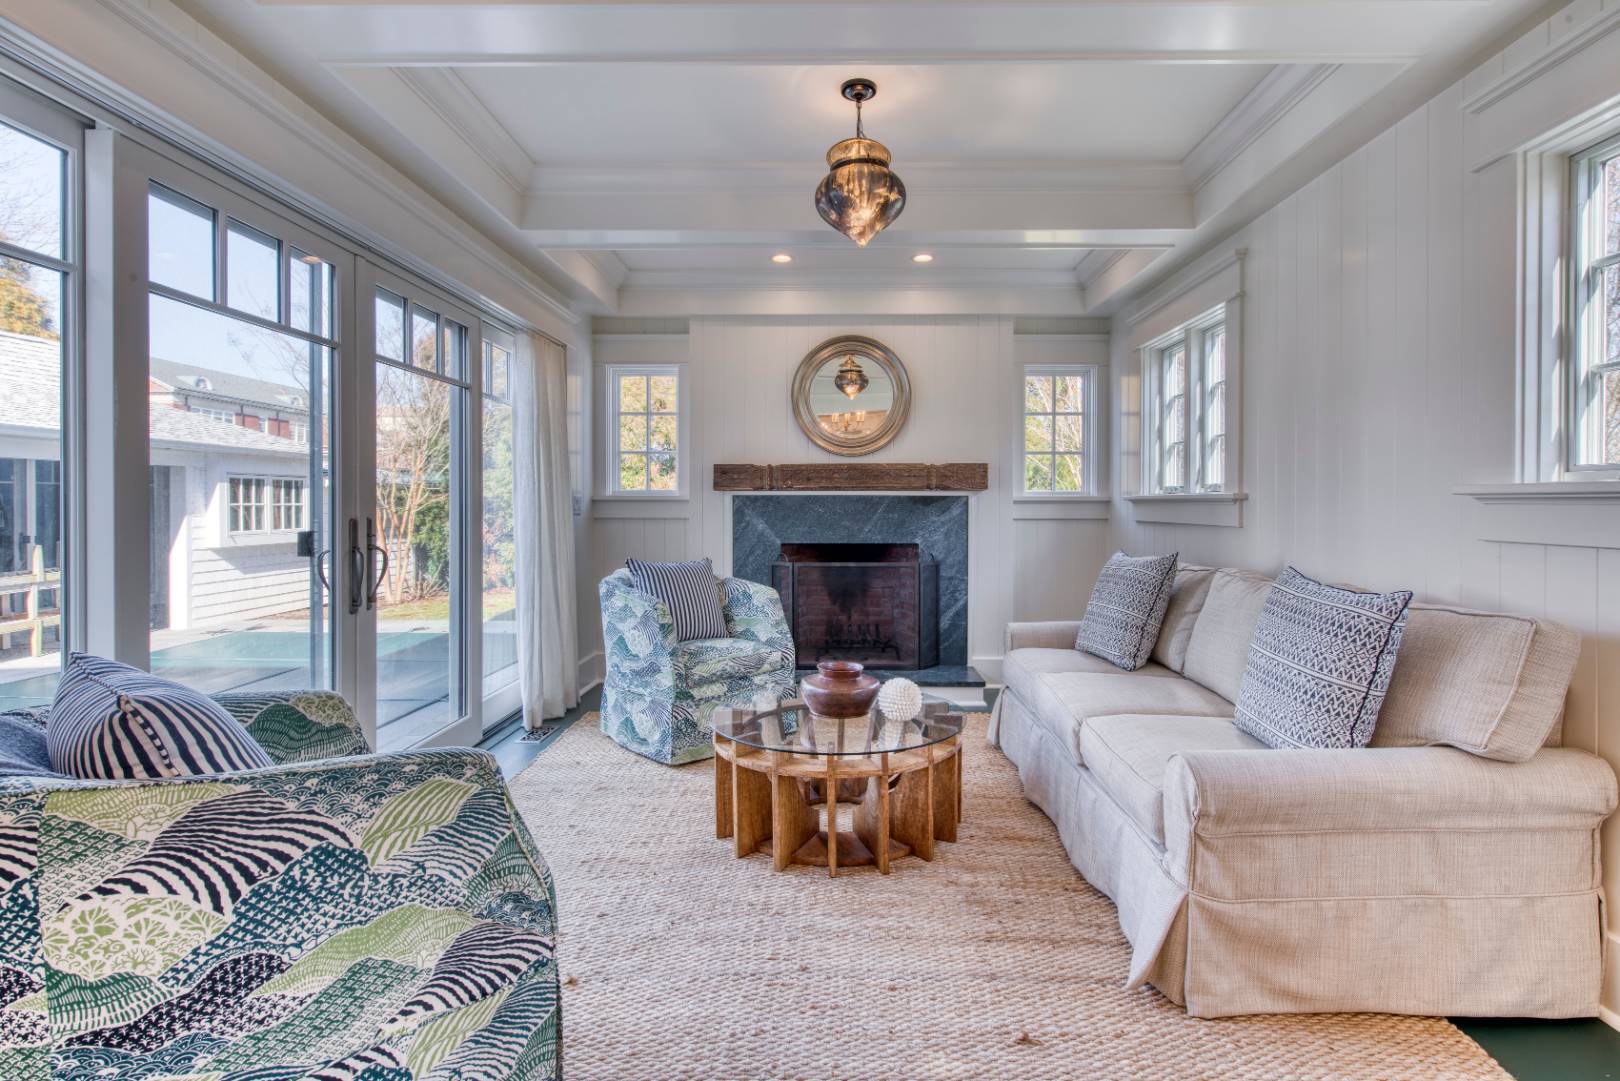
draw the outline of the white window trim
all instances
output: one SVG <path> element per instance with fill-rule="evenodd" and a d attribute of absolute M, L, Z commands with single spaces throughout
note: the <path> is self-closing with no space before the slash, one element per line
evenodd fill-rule
<path fill-rule="evenodd" d="M 602 382 L 597 399 L 603 403 L 601 414 L 603 469 L 596 499 L 653 502 L 690 499 L 689 431 L 691 410 L 687 364 L 678 363 L 600 365 Z M 617 486 L 620 456 L 618 432 L 619 411 L 616 387 L 620 376 L 675 376 L 677 383 L 677 440 L 676 455 L 677 487 L 672 490 L 620 490 Z"/>
<path fill-rule="evenodd" d="M 1589 260 L 1588 249 L 1601 225 L 1590 211 L 1582 212 L 1587 178 L 1580 174 L 1589 172 L 1595 159 L 1620 155 L 1620 130 L 1605 140 L 1569 156 L 1565 169 L 1569 185 L 1569 198 L 1565 241 L 1568 247 L 1566 292 L 1569 299 L 1569 375 L 1563 388 L 1566 431 L 1563 472 L 1568 480 L 1620 479 L 1620 467 L 1613 464 L 1581 464 L 1583 454 L 1579 446 L 1589 433 L 1583 430 L 1579 420 L 1581 384 L 1586 367 L 1583 358 L 1593 323 L 1602 316 L 1601 300 L 1596 301 L 1597 310 L 1580 319 L 1579 310 L 1584 299 L 1578 280 L 1593 261 L 1612 264 L 1616 257 Z M 1600 364 L 1595 366 L 1614 371 L 1616 366 Z"/>
<path fill-rule="evenodd" d="M 1199 262 L 1127 319 L 1132 329 L 1129 347 L 1135 355 L 1140 376 L 1139 470 L 1133 480 L 1135 490 L 1123 494 L 1138 522 L 1237 527 L 1242 524 L 1241 505 L 1247 500 L 1242 479 L 1243 313 L 1245 248 Z M 1155 416 L 1158 374 L 1157 359 L 1164 348 L 1186 338 L 1188 342 L 1188 399 L 1200 409 L 1203 398 L 1203 364 L 1196 334 L 1217 324 L 1225 326 L 1225 434 L 1221 491 L 1176 490 L 1162 492 L 1156 488 L 1158 430 L 1148 419 Z M 1187 410 L 1188 477 L 1199 476 L 1203 440 L 1198 437 L 1194 407 Z"/>
<path fill-rule="evenodd" d="M 1108 502 L 1110 497 L 1100 494 L 1098 420 L 1104 366 L 1094 363 L 1025 363 L 1018 366 L 1015 433 L 1015 469 L 1016 483 L 1014 500 L 1020 502 Z M 1082 403 L 1082 490 L 1077 492 L 1026 489 L 1024 485 L 1026 452 L 1024 422 L 1029 413 L 1025 410 L 1024 379 L 1032 375 L 1081 375 L 1084 383 L 1084 399 Z"/>

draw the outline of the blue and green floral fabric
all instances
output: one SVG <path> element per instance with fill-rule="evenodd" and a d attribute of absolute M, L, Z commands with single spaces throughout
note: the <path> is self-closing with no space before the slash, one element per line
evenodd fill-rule
<path fill-rule="evenodd" d="M 657 761 L 672 765 L 711 757 L 709 720 L 718 707 L 748 707 L 766 698 L 790 698 L 796 685 L 794 644 L 776 590 L 737 577 L 722 580 L 728 638 L 678 642 L 670 614 L 662 601 L 633 587 L 628 571 L 621 570 L 602 580 L 599 587 L 603 625 L 606 672 L 601 710 L 601 729 L 622 746 Z"/>
<path fill-rule="evenodd" d="M 336 694 L 221 695 L 220 699 L 281 766 L 215 776 L 140 782 L 0 781 L 0 1076 L 12 1081 L 291 1081 L 314 1078 L 354 1081 L 549 1081 L 560 1074 L 555 902 L 550 876 L 489 755 L 467 749 L 356 756 L 366 745 L 351 711 Z"/>

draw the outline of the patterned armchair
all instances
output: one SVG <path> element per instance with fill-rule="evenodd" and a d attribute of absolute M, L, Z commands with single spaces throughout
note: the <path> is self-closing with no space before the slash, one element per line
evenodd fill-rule
<path fill-rule="evenodd" d="M 554 895 L 550 876 L 488 753 L 442 749 L 371 756 L 350 707 L 337 694 L 296 693 L 217 695 L 280 765 L 241 773 L 151 782 L 0 780 L 0 1076 L 12 1081 L 88 1081 L 92 1078 L 207 1081 L 414 1081 L 481 1078 L 550 1081 L 559 1076 L 560 1041 Z"/>
<path fill-rule="evenodd" d="M 621 569 L 599 583 L 606 665 L 601 711 L 601 730 L 625 748 L 664 764 L 679 764 L 712 757 L 709 719 L 719 707 L 745 707 L 764 697 L 790 698 L 796 686 L 794 646 L 778 594 L 770 587 L 734 577 L 721 580 L 728 637 L 678 642 L 669 610 L 662 600 L 635 588 L 628 571 Z"/>

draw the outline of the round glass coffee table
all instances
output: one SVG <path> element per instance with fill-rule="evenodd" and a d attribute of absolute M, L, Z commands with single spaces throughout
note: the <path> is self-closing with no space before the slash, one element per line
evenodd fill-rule
<path fill-rule="evenodd" d="M 873 864 L 886 875 L 893 860 L 910 854 L 932 861 L 936 841 L 955 842 L 961 814 L 961 735 L 964 717 L 945 702 L 927 699 L 919 717 L 905 720 L 887 717 L 876 709 L 861 718 L 839 719 L 816 716 L 800 701 L 786 701 L 768 708 L 721 710 L 713 717 L 716 837 L 733 839 L 738 859 L 758 851 L 770 852 L 778 872 L 795 863 L 825 866 L 834 877 L 844 868 Z M 851 806 L 847 824 L 839 822 L 839 805 Z"/>

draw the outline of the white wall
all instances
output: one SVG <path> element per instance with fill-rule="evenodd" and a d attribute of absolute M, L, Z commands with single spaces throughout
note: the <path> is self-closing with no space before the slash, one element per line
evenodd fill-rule
<path fill-rule="evenodd" d="M 687 363 L 686 393 L 690 404 L 689 501 L 596 500 L 590 542 L 581 555 L 581 655 L 600 651 L 600 630 L 593 604 L 596 582 L 631 556 L 654 559 L 712 558 L 721 574 L 730 568 L 729 496 L 712 491 L 712 468 L 716 462 L 774 464 L 841 460 L 817 447 L 799 430 L 791 412 L 790 385 L 801 358 L 826 339 L 844 333 L 868 334 L 894 349 L 908 368 L 914 393 L 910 420 L 893 443 L 863 461 L 990 463 L 990 489 L 971 497 L 969 508 L 969 658 L 990 681 L 997 680 L 1005 624 L 1011 620 L 1078 617 L 1108 549 L 1104 508 L 1094 504 L 1016 501 L 1020 407 L 1017 366 L 1022 363 L 1107 363 L 1105 335 L 1019 335 L 1010 316 L 889 318 L 693 318 L 685 335 L 600 334 L 592 340 L 595 363 Z M 595 447 L 599 464 L 605 446 Z"/>
<path fill-rule="evenodd" d="M 1568 701 L 1565 742 L 1599 752 L 1620 770 L 1620 501 L 1594 509 L 1546 504 L 1527 514 L 1452 493 L 1459 484 L 1514 482 L 1517 159 L 1486 159 L 1464 152 L 1471 118 L 1461 84 L 1442 94 L 1258 219 L 1223 248 L 1245 247 L 1244 474 L 1248 496 L 1240 528 L 1137 523 L 1129 502 L 1114 505 L 1114 537 L 1132 553 L 1179 551 L 1184 560 L 1275 571 L 1290 562 L 1309 574 L 1379 589 L 1412 588 L 1419 597 L 1551 618 L 1583 631 L 1586 644 Z M 1122 407 L 1136 394 L 1138 357 L 1125 346 L 1127 320 L 1115 321 L 1114 371 Z M 1620 922 L 1610 906 L 1610 960 L 1604 998 L 1612 1024 L 1620 1007 Z M 1620 898 L 1619 816 L 1603 828 L 1607 895 Z M 1116 450 L 1123 469 L 1134 468 L 1140 435 L 1133 409 L 1122 408 Z M 1610 56 L 1606 93 L 1613 94 L 1616 57 Z M 1590 528 L 1592 513 L 1607 514 L 1607 528 Z"/>

